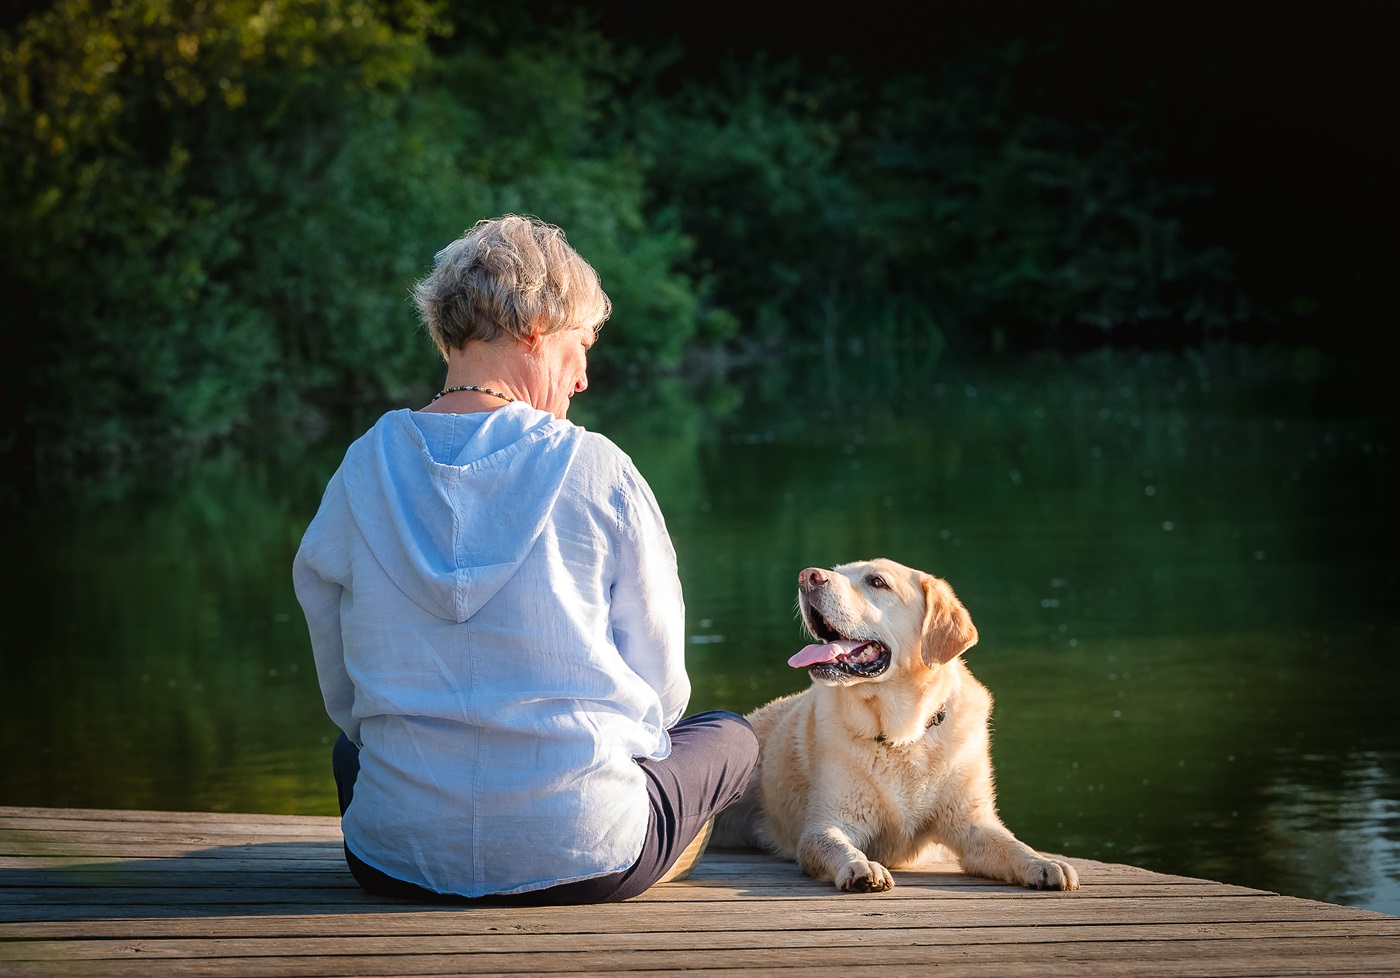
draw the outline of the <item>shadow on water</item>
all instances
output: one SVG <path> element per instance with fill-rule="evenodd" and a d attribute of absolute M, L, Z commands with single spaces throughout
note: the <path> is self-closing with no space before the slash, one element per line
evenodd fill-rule
<path fill-rule="evenodd" d="M 925 353 L 763 365 L 729 380 L 596 385 L 576 405 L 576 420 L 610 436 L 634 458 L 658 496 L 676 544 L 687 601 L 692 707 L 748 710 L 807 681 L 783 663 L 803 641 L 793 611 L 797 570 L 882 554 L 948 578 L 969 608 L 983 638 L 966 660 L 997 697 L 993 743 L 1003 819 L 1024 839 L 1041 848 L 1400 913 L 1400 733 L 1390 716 L 1397 675 L 1395 436 L 1384 394 L 1350 366 L 1306 352 L 1223 349 L 1201 354 L 1103 354 L 988 367 L 952 367 Z M 22 697 L 0 720 L 8 761 L 0 772 L 0 803 L 334 814 L 327 759 L 333 731 L 323 712 L 288 571 L 298 540 L 357 423 L 310 445 L 277 443 L 211 460 L 165 487 L 141 488 L 117 499 L 39 503 L 17 520 L 11 579 L 5 591 L 5 672 Z"/>

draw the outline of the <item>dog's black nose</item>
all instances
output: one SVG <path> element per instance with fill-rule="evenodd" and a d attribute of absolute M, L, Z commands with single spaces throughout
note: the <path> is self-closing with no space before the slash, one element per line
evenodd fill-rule
<path fill-rule="evenodd" d="M 799 573 L 799 586 L 805 590 L 810 590 L 824 586 L 827 582 L 827 578 L 820 568 L 810 567 L 803 570 Z"/>

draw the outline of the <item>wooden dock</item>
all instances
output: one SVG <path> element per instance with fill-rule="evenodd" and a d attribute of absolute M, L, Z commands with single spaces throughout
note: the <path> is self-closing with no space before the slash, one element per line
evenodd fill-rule
<path fill-rule="evenodd" d="M 0 974 L 82 976 L 235 975 L 239 976 L 600 975 L 821 976 L 864 970 L 889 978 L 917 975 L 1013 976 L 1042 974 L 1164 976 L 1400 975 L 1400 918 L 1234 886 L 1075 858 L 1084 888 L 1073 893 L 1041 893 L 975 879 L 944 865 L 898 874 L 892 892 L 849 896 L 802 876 L 795 866 L 764 855 L 710 851 L 690 879 L 662 885 L 626 904 L 572 908 L 458 908 L 376 899 L 359 891 L 344 866 L 337 818 L 19 808 L 0 808 Z"/>

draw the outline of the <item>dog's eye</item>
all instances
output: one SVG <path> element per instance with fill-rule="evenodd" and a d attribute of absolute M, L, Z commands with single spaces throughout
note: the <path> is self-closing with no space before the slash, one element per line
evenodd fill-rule
<path fill-rule="evenodd" d="M 872 588 L 881 589 L 888 589 L 889 586 L 885 579 L 877 575 L 873 575 L 867 578 L 867 582 Z"/>

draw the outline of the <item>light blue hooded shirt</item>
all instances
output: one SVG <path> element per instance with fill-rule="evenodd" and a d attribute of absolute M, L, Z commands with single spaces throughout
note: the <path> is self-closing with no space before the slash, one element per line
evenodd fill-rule
<path fill-rule="evenodd" d="M 392 876 L 437 892 L 470 896 L 520 892 L 621 871 L 639 856 L 649 817 L 644 777 L 634 758 L 665 758 L 671 749 L 667 729 L 681 717 L 691 692 L 683 661 L 684 611 L 674 552 L 653 494 L 628 457 L 605 438 L 518 402 L 492 412 L 464 415 L 392 411 L 350 447 L 303 539 L 294 567 L 294 584 L 308 621 L 318 675 L 329 716 L 362 751 L 353 801 L 342 821 L 346 844 L 362 861 Z"/>

